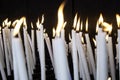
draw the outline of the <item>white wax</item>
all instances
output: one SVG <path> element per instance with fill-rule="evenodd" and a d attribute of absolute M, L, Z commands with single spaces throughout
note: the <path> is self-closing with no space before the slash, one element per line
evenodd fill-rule
<path fill-rule="evenodd" d="M 108 49 L 108 54 L 110 65 L 110 69 L 112 80 L 115 80 L 115 66 L 114 61 L 113 48 L 112 41 L 112 37 L 108 37 L 108 47 L 107 45 Z"/>
<path fill-rule="evenodd" d="M 63 39 L 59 38 L 55 38 L 53 41 L 53 53 L 54 51 L 53 55 L 55 67 L 56 72 L 55 70 L 56 75 L 55 75 L 57 80 L 71 80 L 71 78 L 68 66 L 67 58 L 66 54 L 65 47 Z"/>
<path fill-rule="evenodd" d="M 41 67 L 41 80 L 45 80 L 46 77 L 45 72 L 45 55 L 44 44 L 44 40 L 43 29 L 43 25 L 40 25 L 40 30 L 41 31 L 37 30 L 37 41 L 39 54 L 40 61 Z"/>
<path fill-rule="evenodd" d="M 19 74 L 18 72 L 19 76 L 19 80 L 28 80 L 27 71 L 25 62 L 25 58 L 23 48 L 22 41 L 18 38 L 13 38 L 14 46 L 14 51 L 15 49 L 14 54 L 16 54 L 17 63 L 18 67 L 18 70 Z"/>
<path fill-rule="evenodd" d="M 78 58 L 76 46 L 77 42 L 76 44 L 76 33 L 73 29 L 72 31 L 72 41 L 71 39 L 72 45 L 72 54 L 73 66 L 74 79 L 75 80 L 79 80 L 78 71 Z"/>
<path fill-rule="evenodd" d="M 24 35 L 23 34 L 24 38 L 24 41 L 25 51 L 27 63 L 28 72 L 28 76 L 30 80 L 32 80 L 32 74 L 31 63 L 30 52 L 29 54 L 28 43 L 29 45 L 28 41 L 26 29 L 22 29 L 25 31 L 23 31 Z"/>
<path fill-rule="evenodd" d="M 97 80 L 107 80 L 108 74 L 108 65 L 107 67 L 108 63 L 107 61 L 108 59 L 106 45 L 106 39 L 105 41 L 106 33 L 101 31 L 103 30 L 101 29 L 102 28 L 98 29 L 98 35 L 96 40 L 97 42 Z"/>
<path fill-rule="evenodd" d="M 5 57 L 6 64 L 7 70 L 7 75 L 11 75 L 11 73 L 10 66 L 8 53 L 7 48 L 6 40 L 5 29 L 2 29 L 3 33 L 3 37 L 4 45 Z"/>
<path fill-rule="evenodd" d="M 84 50 L 82 46 L 81 39 L 81 35 L 80 37 L 81 34 L 82 33 L 78 34 L 76 34 L 76 44 L 77 42 L 76 46 L 77 44 L 77 49 L 79 54 L 79 58 L 81 58 L 83 66 L 85 73 L 86 80 L 90 80 L 90 76 L 88 68 L 87 61 L 86 59 Z"/>
<path fill-rule="evenodd" d="M 96 78 L 96 72 L 95 63 L 93 55 L 92 47 L 91 46 L 90 39 L 88 34 L 85 34 L 86 41 L 87 47 L 88 58 L 90 61 L 91 66 L 90 64 L 91 68 L 92 66 L 92 70 L 93 74 L 95 80 Z"/>
<path fill-rule="evenodd" d="M 119 56 L 119 74 L 120 72 L 120 29 L 118 29 L 118 48 L 119 52 L 118 50 Z M 120 78 L 120 73 L 119 75 L 119 80 Z"/>
<path fill-rule="evenodd" d="M 61 37 L 64 41 L 65 39 L 65 30 L 63 28 L 61 31 Z"/>
<path fill-rule="evenodd" d="M 36 61 L 35 48 L 35 41 L 34 37 L 35 39 L 34 34 L 34 30 L 31 30 L 31 34 L 32 44 L 32 49 L 34 62 L 34 65 L 36 65 Z"/>
<path fill-rule="evenodd" d="M 2 79 L 3 80 L 7 80 L 6 74 L 5 73 L 4 68 L 1 62 L 1 59 L 0 61 L 0 68 Z"/>

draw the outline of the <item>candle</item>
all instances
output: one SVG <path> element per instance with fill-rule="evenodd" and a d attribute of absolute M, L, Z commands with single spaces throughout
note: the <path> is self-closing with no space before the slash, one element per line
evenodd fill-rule
<path fill-rule="evenodd" d="M 76 46 L 77 42 L 76 44 L 76 33 L 73 29 L 72 31 L 72 40 L 71 38 L 72 46 L 72 52 L 73 66 L 74 76 L 74 80 L 79 80 L 78 71 L 78 59 Z M 77 13 L 74 20 L 74 21 L 77 21 Z M 78 27 L 79 27 L 80 19 L 79 20 L 77 26 Z M 76 24 L 73 24 L 74 29 L 76 26 Z M 77 22 L 73 22 L 75 23 Z"/>
<path fill-rule="evenodd" d="M 43 32 L 44 34 L 43 29 L 43 25 L 42 24 L 44 20 L 44 16 L 42 16 L 42 20 L 40 24 L 38 19 L 37 26 L 40 30 L 37 30 L 37 41 L 39 54 L 40 61 L 41 67 L 41 80 L 45 80 L 46 77 L 45 72 L 45 57 L 44 44 L 44 37 Z"/>
<path fill-rule="evenodd" d="M 120 29 L 118 29 L 118 48 L 119 60 L 119 74 L 120 72 Z M 120 27 L 120 15 L 116 14 L 116 17 L 118 28 Z M 119 75 L 119 80 L 120 78 L 120 73 Z"/>
<path fill-rule="evenodd" d="M 31 62 L 31 58 L 30 54 L 31 54 L 29 50 L 30 50 L 29 47 L 29 45 L 27 35 L 27 25 L 25 19 L 24 20 L 24 25 L 23 30 L 24 42 L 25 50 L 26 58 L 27 62 L 28 74 L 30 80 L 32 79 L 32 73 Z"/>
<path fill-rule="evenodd" d="M 64 22 L 63 11 L 65 5 L 64 1 L 60 6 L 58 10 L 58 22 L 56 31 L 56 35 L 55 39 L 51 40 L 53 41 L 52 45 L 53 43 L 53 55 L 55 68 L 56 72 L 55 70 L 55 75 L 57 80 L 71 80 L 70 72 L 69 69 L 67 59 L 65 47 L 64 40 L 60 37 L 61 27 L 62 27 Z"/>
<path fill-rule="evenodd" d="M 91 66 L 94 78 L 95 80 L 96 78 L 96 72 L 95 67 L 95 63 L 93 55 L 93 53 L 90 41 L 89 34 L 87 32 L 85 35 L 87 47 L 88 59 L 90 62 L 90 66 Z M 86 31 L 88 31 L 88 18 L 86 21 Z"/>
<path fill-rule="evenodd" d="M 35 39 L 34 33 L 33 24 L 31 22 L 31 28 L 32 26 L 31 33 L 32 44 L 31 48 L 32 47 L 33 58 L 34 60 L 34 65 L 36 65 L 36 61 L 35 48 L 35 41 L 34 37 Z"/>
<path fill-rule="evenodd" d="M 14 29 L 12 41 L 14 41 L 12 43 L 13 47 L 12 48 L 13 52 L 13 57 L 16 57 L 12 59 L 16 59 L 17 63 L 16 61 L 18 67 L 15 69 L 18 69 L 19 80 L 28 80 L 27 71 L 25 62 L 25 58 L 23 48 L 21 37 L 20 39 L 18 34 L 18 37 L 16 37 L 19 32 L 20 27 L 23 22 L 24 17 L 22 17 L 16 25 Z M 16 66 L 14 63 L 14 68 Z M 17 55 L 14 56 L 15 53 Z"/>
<path fill-rule="evenodd" d="M 85 55 L 84 50 L 82 46 L 81 39 L 81 32 L 77 34 L 76 35 L 77 48 L 79 55 L 79 59 L 80 57 L 82 61 L 81 61 L 83 65 L 83 70 L 84 68 L 86 80 L 90 80 L 90 76 L 87 63 Z"/>

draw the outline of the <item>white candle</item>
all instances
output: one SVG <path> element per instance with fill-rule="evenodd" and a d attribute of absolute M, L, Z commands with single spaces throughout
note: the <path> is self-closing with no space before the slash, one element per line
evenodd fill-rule
<path fill-rule="evenodd" d="M 107 80 L 108 75 L 108 71 L 107 68 L 108 70 L 107 63 L 107 58 L 108 60 L 107 56 L 108 58 L 107 54 L 106 45 L 106 40 L 105 39 L 106 33 L 102 31 L 102 28 L 99 28 L 98 31 L 98 35 L 96 40 L 97 42 L 97 57 L 98 55 L 97 60 L 97 80 Z"/>
<path fill-rule="evenodd" d="M 119 52 L 118 50 L 119 56 L 119 73 L 120 73 L 120 29 L 118 29 L 118 48 Z M 119 78 L 120 78 L 120 74 L 119 74 Z"/>
<path fill-rule="evenodd" d="M 53 41 L 53 47 L 54 45 L 53 50 L 54 53 L 53 54 L 54 60 L 55 68 L 56 72 L 55 70 L 57 80 L 71 80 L 70 74 L 68 66 L 67 58 L 66 54 L 65 47 L 63 39 L 59 38 L 55 38 Z"/>
<path fill-rule="evenodd" d="M 113 49 L 112 41 L 112 37 L 108 37 L 108 47 L 107 45 L 108 49 L 108 53 L 110 65 L 110 71 L 112 79 L 113 80 L 115 80 L 115 66 L 114 62 Z"/>
<path fill-rule="evenodd" d="M 83 66 L 85 73 L 86 80 L 90 80 L 90 76 L 87 63 L 85 55 L 84 50 L 82 46 L 81 39 L 81 32 L 78 34 L 76 34 L 76 39 L 77 43 L 76 46 L 77 44 L 77 49 L 79 54 L 79 58 L 81 58 Z"/>
<path fill-rule="evenodd" d="M 22 44 L 21 40 L 18 38 L 14 37 L 13 40 L 14 43 L 13 43 L 15 47 L 14 46 L 15 50 L 14 51 L 13 50 L 14 54 L 16 54 L 17 62 L 18 68 L 18 70 L 19 74 L 18 72 L 19 76 L 19 80 L 28 80 L 27 71 L 25 62 L 25 58 Z"/>
<path fill-rule="evenodd" d="M 93 74 L 95 80 L 96 78 L 96 74 L 95 63 L 93 55 L 93 53 L 90 41 L 89 36 L 88 34 L 85 34 L 86 41 L 87 47 L 88 58 L 89 58 L 91 66 L 90 64 L 91 68 L 92 66 L 92 70 Z"/>
<path fill-rule="evenodd" d="M 5 29 L 6 28 L 2 29 L 3 35 L 4 47 L 5 54 L 5 58 L 7 70 L 7 75 L 11 75 L 10 65 L 9 60 L 8 54 L 6 41 Z"/>
<path fill-rule="evenodd" d="M 4 68 L 1 62 L 1 59 L 0 61 L 0 67 L 1 75 L 3 80 L 7 80 L 7 78 L 5 73 Z"/>
<path fill-rule="evenodd" d="M 35 41 L 34 37 L 35 39 L 34 33 L 33 24 L 31 24 L 32 30 L 31 28 L 31 33 L 32 45 L 32 50 L 34 62 L 34 65 L 36 65 L 36 61 L 35 48 Z"/>
<path fill-rule="evenodd" d="M 46 77 L 45 72 L 45 57 L 44 44 L 44 40 L 43 29 L 43 25 L 41 24 L 37 27 L 40 27 L 40 32 L 39 30 L 35 31 L 37 32 L 37 41 L 39 54 L 40 61 L 41 67 L 41 80 L 45 80 Z"/>
<path fill-rule="evenodd" d="M 23 28 L 23 31 L 24 35 L 23 33 L 24 39 L 24 41 L 25 51 L 27 63 L 28 73 L 29 79 L 32 80 L 32 72 L 31 69 L 32 71 L 31 66 L 31 61 L 30 63 L 31 60 L 29 51 L 28 46 L 29 42 L 28 44 L 27 32 L 25 31 L 28 29 Z"/>
<path fill-rule="evenodd" d="M 76 46 L 77 42 L 76 44 L 76 33 L 73 29 L 72 31 L 72 41 L 71 39 L 72 45 L 72 53 L 73 65 L 74 76 L 74 80 L 79 80 L 78 71 L 78 58 Z"/>

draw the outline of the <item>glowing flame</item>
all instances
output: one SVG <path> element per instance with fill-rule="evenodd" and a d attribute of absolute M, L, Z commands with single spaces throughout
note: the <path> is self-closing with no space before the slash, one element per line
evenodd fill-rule
<path fill-rule="evenodd" d="M 69 33 L 69 40 L 71 40 L 71 35 Z"/>
<path fill-rule="evenodd" d="M 64 22 L 64 18 L 63 11 L 65 4 L 65 2 L 63 2 L 60 6 L 58 10 L 58 21 L 57 25 L 56 34 L 58 37 L 60 34 L 60 32 Z"/>
<path fill-rule="evenodd" d="M 23 20 L 23 24 L 26 30 L 27 30 L 27 26 L 26 17 L 24 17 Z"/>
<path fill-rule="evenodd" d="M 5 25 L 8 21 L 8 18 L 7 18 L 3 21 L 2 26 L 5 27 Z"/>
<path fill-rule="evenodd" d="M 8 26 L 6 27 L 10 27 L 11 23 L 11 21 L 8 21 L 8 18 L 4 20 L 2 24 L 3 27 Z"/>
<path fill-rule="evenodd" d="M 33 30 L 33 23 L 31 21 L 31 27 Z"/>
<path fill-rule="evenodd" d="M 25 18 L 26 17 L 22 17 L 17 23 L 15 27 L 13 32 L 13 36 L 16 36 L 19 32 L 19 30 Z"/>
<path fill-rule="evenodd" d="M 103 21 L 103 17 L 101 13 L 98 21 L 98 25 L 99 24 L 103 23 L 104 19 Z"/>
<path fill-rule="evenodd" d="M 53 27 L 53 37 L 55 37 L 55 29 Z"/>
<path fill-rule="evenodd" d="M 82 35 L 81 40 L 82 44 L 84 44 L 84 39 Z"/>
<path fill-rule="evenodd" d="M 109 35 L 106 35 L 105 39 L 107 40 L 105 41 L 108 41 Z"/>
<path fill-rule="evenodd" d="M 95 47 L 96 45 L 97 44 L 95 39 L 93 37 L 92 41 L 93 40 Z"/>
<path fill-rule="evenodd" d="M 0 35 L 1 33 L 1 29 L 2 29 L 0 25 Z"/>
<path fill-rule="evenodd" d="M 108 80 L 111 80 L 111 77 L 109 77 Z"/>
<path fill-rule="evenodd" d="M 77 31 L 79 31 L 80 25 L 80 18 L 79 18 L 77 23 L 76 30 Z"/>
<path fill-rule="evenodd" d="M 118 27 L 120 27 L 120 15 L 118 14 L 116 14 L 116 18 Z"/>
<path fill-rule="evenodd" d="M 45 23 L 44 22 L 44 13 L 42 16 L 41 24 Z"/>
<path fill-rule="evenodd" d="M 62 29 L 64 29 L 67 23 L 66 21 L 65 21 L 62 27 Z"/>
<path fill-rule="evenodd" d="M 81 20 L 81 27 L 80 25 L 81 28 L 81 32 L 83 29 L 83 22 Z"/>
<path fill-rule="evenodd" d="M 96 34 L 98 31 L 99 25 L 97 20 L 96 29 Z"/>
<path fill-rule="evenodd" d="M 37 28 L 40 29 L 40 24 L 39 17 L 36 23 Z"/>
<path fill-rule="evenodd" d="M 102 23 L 103 29 L 103 31 L 108 32 L 110 34 L 112 31 L 112 24 L 109 24 L 105 22 Z"/>
<path fill-rule="evenodd" d="M 88 31 L 88 17 L 86 20 L 86 31 Z"/>
<path fill-rule="evenodd" d="M 18 19 L 16 20 L 12 23 L 13 28 L 19 21 Z"/>
<path fill-rule="evenodd" d="M 74 18 L 73 27 L 74 28 L 75 28 L 77 23 L 77 12 Z"/>

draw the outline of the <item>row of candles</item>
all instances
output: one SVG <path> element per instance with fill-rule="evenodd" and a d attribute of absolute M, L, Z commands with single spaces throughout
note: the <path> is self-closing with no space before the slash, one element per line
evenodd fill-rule
<path fill-rule="evenodd" d="M 39 19 L 36 24 L 37 28 L 37 30 L 36 31 L 32 29 L 31 30 L 31 37 L 27 31 L 27 26 L 26 19 L 27 18 L 23 17 L 14 21 L 11 26 L 11 21 L 7 21 L 9 20 L 7 18 L 3 23 L 2 27 L 0 27 L 0 69 L 2 77 L 3 80 L 7 80 L 6 76 L 12 75 L 11 74 L 12 69 L 14 73 L 14 80 L 33 80 L 32 75 L 34 72 L 35 67 L 36 63 L 35 42 L 35 34 L 36 36 L 37 44 L 37 48 L 39 55 L 41 74 L 41 80 L 45 80 L 46 79 L 45 58 L 45 42 L 47 45 L 47 50 L 48 48 L 50 58 L 54 69 L 55 77 L 58 80 L 72 80 L 67 57 L 68 53 L 68 49 L 72 56 L 73 66 L 73 72 L 74 80 L 79 80 L 80 77 L 84 80 L 91 80 L 90 74 L 91 75 L 93 75 L 94 79 L 95 80 L 107 80 L 107 79 L 111 80 L 116 80 L 115 70 L 116 70 L 114 61 L 114 57 L 113 48 L 112 38 L 113 37 L 109 36 L 112 30 L 112 24 L 110 24 L 104 21 L 101 13 L 99 20 L 97 22 L 96 30 L 97 34 L 95 35 L 95 39 L 92 40 L 96 43 L 96 47 L 93 51 L 89 35 L 89 33 L 85 33 L 83 38 L 82 34 L 84 33 L 79 29 L 81 28 L 82 30 L 83 26 L 82 21 L 80 24 L 80 19 L 76 13 L 73 24 L 73 28 L 71 31 L 71 35 L 69 44 L 68 45 L 65 39 L 65 33 L 64 26 L 65 28 L 67 22 L 64 22 L 64 18 L 63 11 L 65 5 L 64 1 L 60 6 L 58 10 L 58 21 L 57 28 L 53 30 L 53 37 L 54 37 L 51 41 L 48 35 L 44 30 L 43 24 L 44 20 L 44 16 L 42 16 L 42 19 L 40 23 Z M 118 28 L 118 44 L 116 44 L 117 56 L 117 65 L 120 61 L 118 58 L 120 57 L 120 31 Z M 117 14 L 116 16 L 118 27 L 120 27 L 120 15 Z M 86 21 L 86 31 L 88 31 L 88 18 Z M 23 33 L 22 32 L 23 36 L 22 38 L 20 31 L 22 25 L 22 29 Z M 5 73 L 4 68 L 8 69 L 7 70 L 7 74 Z M 110 72 L 111 77 L 108 77 L 108 72 Z M 83 40 L 85 37 L 86 42 L 85 44 Z M 15 28 L 10 28 L 8 27 L 12 26 Z M 31 27 L 33 28 L 33 26 L 31 23 Z M 109 70 L 108 68 L 109 65 Z"/>

